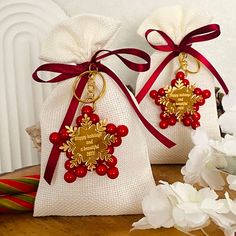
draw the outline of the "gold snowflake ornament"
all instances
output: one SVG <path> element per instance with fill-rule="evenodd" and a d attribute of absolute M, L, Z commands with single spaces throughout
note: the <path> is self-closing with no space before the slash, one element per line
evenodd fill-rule
<path fill-rule="evenodd" d="M 92 170 L 96 168 L 97 160 L 101 159 L 102 160 L 108 161 L 111 156 L 108 152 L 107 148 L 115 141 L 114 135 L 106 134 L 105 129 L 106 131 L 106 126 L 107 122 L 106 120 L 102 120 L 95 124 L 94 125 L 86 113 L 80 126 L 81 127 L 66 126 L 67 132 L 69 133 L 70 139 L 59 148 L 65 152 L 67 151 L 72 153 L 71 168 L 76 167 L 83 162 L 88 168 L 88 170 Z"/>
<path fill-rule="evenodd" d="M 199 107 L 205 104 L 205 99 L 210 98 L 211 94 L 209 90 L 202 90 L 194 85 L 189 83 L 189 81 L 185 78 L 185 74 L 181 71 L 177 71 L 176 78 L 171 81 L 171 85 L 161 88 L 157 91 L 153 89 L 150 93 L 150 97 L 155 100 L 155 104 L 161 107 L 162 112 L 160 114 L 160 118 L 161 120 L 159 124 L 160 128 L 165 129 L 169 126 L 174 126 L 177 121 L 182 122 L 186 126 L 192 126 L 193 130 L 200 126 L 200 121 L 199 123 L 200 118 Z"/>
<path fill-rule="evenodd" d="M 170 115 L 174 114 L 178 120 L 182 120 L 186 113 L 192 114 L 195 113 L 195 109 L 194 104 L 196 104 L 200 99 L 201 101 L 202 97 L 195 94 L 194 95 L 194 91 L 196 87 L 193 85 L 187 85 L 186 87 L 181 79 L 177 80 L 174 86 L 168 86 L 164 88 L 166 95 L 160 98 L 159 102 L 166 107 L 164 112 L 167 116 Z"/>
<path fill-rule="evenodd" d="M 61 152 L 65 152 L 67 159 L 65 162 L 64 166 L 67 171 L 64 176 L 65 182 L 71 183 L 75 181 L 77 177 L 81 178 L 86 176 L 88 171 L 91 172 L 96 171 L 97 174 L 101 176 L 107 175 L 110 179 L 114 179 L 118 177 L 119 171 L 116 165 L 118 161 L 114 154 L 115 148 L 122 144 L 122 138 L 128 135 L 128 128 L 124 125 L 120 125 L 117 127 L 113 124 L 107 124 L 107 120 L 100 120 L 99 116 L 96 114 L 91 106 L 86 105 L 82 107 L 81 112 L 83 114 L 77 117 L 75 126 L 65 126 L 65 128 L 61 129 L 59 133 L 54 132 L 50 135 L 49 139 Z"/>

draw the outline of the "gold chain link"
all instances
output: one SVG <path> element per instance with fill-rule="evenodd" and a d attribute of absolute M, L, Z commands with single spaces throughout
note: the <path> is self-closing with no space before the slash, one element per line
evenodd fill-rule
<path fill-rule="evenodd" d="M 200 63 L 196 58 L 195 60 L 197 64 L 197 70 L 195 71 L 190 71 L 188 68 L 188 64 L 187 60 L 188 54 L 184 52 L 181 52 L 179 55 L 179 63 L 180 65 L 178 69 L 177 70 L 177 71 L 182 70 L 185 72 L 186 76 L 187 76 L 188 73 L 193 74 L 195 74 L 199 72 L 200 68 Z"/>
<path fill-rule="evenodd" d="M 90 75 L 89 73 L 89 79 L 87 85 L 87 101 L 90 102 L 94 100 L 96 87 L 95 83 L 95 79 L 96 73 L 95 75 L 92 71 Z"/>
<path fill-rule="evenodd" d="M 82 73 L 76 78 L 73 84 L 73 89 L 72 87 L 74 97 L 80 102 L 86 104 L 92 103 L 95 110 L 95 105 L 96 101 L 100 99 L 105 93 L 106 89 L 106 83 L 105 79 L 101 73 L 96 70 L 90 70 L 89 68 L 89 70 Z M 86 88 L 87 88 L 87 96 L 84 100 L 78 97 L 76 93 L 76 89 L 78 85 L 78 83 L 81 78 L 82 77 L 87 75 L 89 77 Z M 101 90 L 97 96 L 96 95 L 96 89 L 97 89 L 95 81 L 96 77 L 100 77 L 102 79 L 103 85 Z"/>
<path fill-rule="evenodd" d="M 181 69 L 185 71 L 186 71 L 188 66 L 187 57 L 188 55 L 185 53 L 181 53 L 180 56 L 179 60 Z"/>

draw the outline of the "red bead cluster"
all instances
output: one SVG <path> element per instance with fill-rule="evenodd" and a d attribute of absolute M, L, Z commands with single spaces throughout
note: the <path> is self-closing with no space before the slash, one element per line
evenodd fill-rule
<path fill-rule="evenodd" d="M 109 161 L 101 160 L 102 159 L 97 160 L 97 164 L 95 170 L 98 175 L 102 176 L 106 175 L 110 178 L 113 179 L 117 178 L 119 174 L 119 170 L 116 166 L 117 162 L 117 158 L 113 155 L 114 151 L 114 148 L 120 146 L 122 142 L 122 137 L 128 136 L 128 128 L 124 125 L 116 126 L 111 123 L 106 125 L 106 128 L 105 132 L 115 136 L 115 141 L 111 145 L 107 147 L 107 151 L 111 156 Z M 75 181 L 77 177 L 81 178 L 86 176 L 88 171 L 87 167 L 84 162 L 80 164 L 76 167 L 71 168 L 71 161 L 73 157 L 72 153 L 67 151 L 66 154 L 68 160 L 66 161 L 64 166 L 67 171 L 64 176 L 65 182 L 71 183 Z M 99 123 L 100 119 L 98 115 L 94 113 L 93 108 L 87 105 L 83 106 L 81 111 L 82 115 L 78 116 L 76 120 L 77 127 L 80 127 L 83 120 L 85 114 L 88 115 L 93 124 Z M 51 143 L 55 144 L 59 148 L 63 143 L 70 139 L 69 135 L 66 129 L 62 129 L 59 133 L 55 132 L 52 133 L 49 138 Z"/>
<path fill-rule="evenodd" d="M 200 106 L 201 106 L 205 104 L 205 99 L 209 98 L 211 96 L 211 92 L 208 90 L 203 90 L 203 91 L 199 88 L 195 88 L 193 92 L 195 94 L 201 97 L 201 99 L 193 105 L 194 114 L 185 113 L 184 117 L 181 119 L 182 123 L 186 126 L 190 126 L 194 129 L 195 129 L 200 126 L 200 122 L 199 121 L 201 117 L 200 113 L 198 111 Z M 162 112 L 160 114 L 160 118 L 161 120 L 159 124 L 160 128 L 165 129 L 169 126 L 173 126 L 177 123 L 177 118 L 175 114 L 171 114 L 169 115 L 165 113 L 167 107 L 161 104 L 160 103 L 160 98 L 164 96 L 166 96 L 166 92 L 164 88 L 160 88 L 158 91 L 154 90 L 152 90 L 149 94 L 151 98 L 155 100 L 155 104 L 161 107 Z M 171 86 L 174 87 L 176 83 L 179 79 L 183 81 L 184 86 L 188 86 L 190 81 L 186 79 L 185 76 L 184 72 L 180 71 L 178 71 L 175 78 L 171 82 Z"/>

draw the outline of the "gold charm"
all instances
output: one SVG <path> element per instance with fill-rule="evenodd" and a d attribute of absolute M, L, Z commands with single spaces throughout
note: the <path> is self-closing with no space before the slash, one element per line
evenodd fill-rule
<path fill-rule="evenodd" d="M 119 174 L 119 170 L 116 166 L 117 162 L 117 158 L 113 155 L 115 148 L 121 145 L 123 136 L 124 138 L 128 133 L 128 129 L 124 124 L 117 127 L 113 123 L 108 124 L 106 119 L 100 121 L 100 117 L 94 113 L 95 109 L 95 103 L 102 97 L 105 92 L 106 88 L 105 80 L 101 73 L 95 70 L 90 70 L 81 74 L 75 81 L 73 87 L 73 93 L 75 97 L 79 102 L 87 104 L 92 104 L 92 106 L 88 105 L 84 105 L 81 109 L 81 115 L 78 116 L 76 120 L 76 125 L 70 126 L 65 126 L 59 133 L 55 132 L 50 135 L 50 140 L 61 152 L 65 152 L 68 159 L 65 162 L 65 168 L 67 171 L 64 176 L 66 182 L 71 183 L 75 181 L 77 177 L 81 178 L 86 176 L 88 171 L 96 171 L 97 174 L 101 176 L 107 175 L 111 179 L 117 178 Z M 77 96 L 76 91 L 78 80 L 83 76 L 88 76 L 87 91 L 87 99 L 82 99 Z M 97 90 L 95 82 L 96 77 L 100 77 L 103 82 L 103 87 L 99 95 L 95 95 L 95 91 Z"/>
<path fill-rule="evenodd" d="M 65 152 L 67 151 L 72 153 L 72 158 L 70 167 L 72 168 L 76 167 L 80 164 L 84 162 L 88 170 L 92 170 L 96 168 L 97 160 L 102 160 L 109 161 L 111 156 L 107 150 L 108 146 L 115 142 L 115 135 L 106 134 L 106 120 L 102 120 L 95 124 L 92 123 L 89 116 L 85 114 L 80 127 L 66 126 L 67 132 L 69 133 L 70 139 L 59 148 Z"/>
<path fill-rule="evenodd" d="M 192 126 L 193 130 L 200 126 L 200 118 L 199 107 L 205 104 L 205 100 L 211 96 L 211 92 L 208 90 L 202 90 L 194 85 L 189 83 L 189 81 L 186 77 L 188 73 L 193 74 L 197 73 L 200 68 L 200 64 L 197 60 L 198 69 L 195 72 L 188 70 L 187 58 L 187 54 L 181 53 L 179 57 L 180 66 L 178 69 L 174 79 L 171 81 L 171 85 L 161 88 L 157 91 L 153 89 L 150 93 L 150 97 L 155 100 L 155 104 L 161 107 L 162 112 L 160 114 L 160 118 L 161 120 L 159 124 L 160 128 L 165 129 L 169 126 L 174 126 L 177 121 L 182 122 L 186 126 Z"/>
<path fill-rule="evenodd" d="M 173 86 L 168 86 L 164 88 L 165 92 L 166 95 L 160 98 L 159 102 L 160 104 L 165 106 L 165 109 L 164 114 L 167 116 L 173 115 L 173 113 L 178 120 L 182 120 L 186 113 L 191 114 L 195 113 L 195 107 L 194 105 L 202 99 L 202 96 L 201 96 L 194 94 L 194 91 L 196 87 L 193 85 L 184 85 L 183 81 L 181 79 L 177 79 L 175 85 Z"/>

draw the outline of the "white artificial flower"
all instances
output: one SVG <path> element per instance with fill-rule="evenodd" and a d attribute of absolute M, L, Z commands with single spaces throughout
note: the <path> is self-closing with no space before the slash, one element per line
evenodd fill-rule
<path fill-rule="evenodd" d="M 230 174 L 235 174 L 236 172 L 236 136 L 228 135 L 228 134 L 223 138 L 222 137 L 221 141 L 215 141 L 211 140 L 210 143 L 213 148 L 224 155 L 224 159 L 226 163 L 225 166 L 218 167 L 221 169 L 226 172 Z"/>
<path fill-rule="evenodd" d="M 230 198 L 228 192 L 225 193 L 225 198 L 227 202 L 228 206 L 229 209 L 232 214 L 236 217 L 236 201 L 234 201 L 231 199 Z M 234 223 L 236 224 L 236 218 Z"/>
<path fill-rule="evenodd" d="M 207 225 L 208 224 L 209 216 L 200 208 L 201 204 L 204 199 L 215 199 L 218 197 L 214 191 L 213 190 L 207 191 L 199 190 L 199 191 L 195 189 L 191 184 L 177 182 L 170 186 L 175 194 L 177 203 L 176 204 L 173 209 L 173 217 L 176 225 L 181 228 L 187 231 L 194 230 L 194 229 L 203 227 Z M 209 189 L 204 189 L 207 190 Z"/>
<path fill-rule="evenodd" d="M 222 105 L 225 112 L 225 113 L 221 115 L 219 119 L 219 123 L 223 132 L 236 135 L 236 126 L 235 122 L 236 118 L 236 90 L 231 90 L 228 94 L 223 97 L 222 101 Z"/>
<path fill-rule="evenodd" d="M 225 199 L 218 200 L 224 203 L 226 208 L 229 209 L 227 210 L 229 211 L 224 214 L 217 215 L 217 217 L 213 216 L 211 216 L 212 220 L 223 230 L 226 236 L 234 236 L 236 231 L 236 202 L 231 199 L 230 198 L 228 193 L 226 191 L 225 195 Z"/>
<path fill-rule="evenodd" d="M 227 165 L 222 154 L 214 150 L 210 144 L 211 143 L 205 131 L 201 128 L 197 128 L 196 130 L 192 132 L 192 140 L 195 145 L 188 155 L 188 159 L 185 166 L 181 169 L 181 173 L 183 174 L 185 182 L 191 184 L 198 184 L 204 187 L 208 186 L 214 189 L 218 190 L 222 190 L 225 183 L 221 175 L 216 167 L 221 167 Z"/>
<path fill-rule="evenodd" d="M 235 156 L 236 158 L 236 136 L 231 135 L 227 134 L 226 136 L 219 141 L 214 141 L 212 140 L 210 141 L 210 145 L 215 149 L 219 151 L 227 156 L 232 157 L 230 156 Z"/>
<path fill-rule="evenodd" d="M 187 233 L 193 230 L 202 229 L 208 225 L 211 220 L 223 230 L 226 236 L 233 236 L 236 231 L 236 202 L 229 198 L 228 193 L 225 193 L 225 199 L 218 199 L 218 196 L 215 191 L 209 188 L 203 188 L 198 190 L 191 185 L 190 184 L 177 182 L 171 185 L 164 181 L 160 181 L 160 184 L 149 193 L 144 199 L 142 205 L 145 217 L 137 222 L 133 223 L 133 229 L 147 229 L 152 228 L 156 229 L 162 227 L 168 228 L 173 227 Z"/>
<path fill-rule="evenodd" d="M 188 232 L 199 228 L 204 227 L 209 224 L 209 217 L 205 208 L 201 209 L 202 203 L 207 200 L 216 202 L 210 206 L 214 207 L 210 210 L 218 209 L 219 207 L 217 204 L 216 200 L 218 196 L 214 191 L 207 188 L 199 190 L 199 191 L 190 184 L 177 182 L 171 185 L 164 181 L 160 181 L 160 184 L 154 189 L 144 198 L 142 203 L 143 211 L 145 217 L 138 221 L 133 224 L 134 229 L 143 229 L 154 228 L 154 229 L 162 227 L 168 228 L 171 227 L 175 227 L 184 231 Z"/>
<path fill-rule="evenodd" d="M 205 204 L 203 201 L 201 208 L 202 209 L 207 213 L 213 222 L 223 230 L 226 236 L 233 235 L 234 235 L 236 224 L 236 202 L 231 199 L 230 198 L 228 193 L 226 191 L 225 195 L 225 199 L 220 199 L 214 202 L 213 204 L 208 201 L 210 200 L 206 200 Z"/>
<path fill-rule="evenodd" d="M 172 216 L 172 210 L 173 206 L 172 206 L 170 201 L 167 196 L 162 190 L 161 186 L 159 185 L 152 189 L 148 195 L 144 197 L 143 201 L 142 202 L 143 214 L 144 212 L 145 217 L 140 220 L 139 221 L 134 223 L 133 226 L 136 229 L 141 229 L 154 228 L 154 229 L 162 227 L 169 228 L 174 226 L 174 222 Z"/>
<path fill-rule="evenodd" d="M 236 89 L 232 89 L 234 90 L 230 90 L 228 94 L 223 96 L 222 103 L 222 104 L 224 111 L 229 112 L 227 111 L 231 111 L 236 112 Z"/>
<path fill-rule="evenodd" d="M 231 227 L 224 230 L 224 232 L 225 236 L 235 236 L 236 231 L 236 227 Z"/>
<path fill-rule="evenodd" d="M 229 184 L 229 188 L 232 190 L 236 191 L 236 176 L 234 175 L 228 175 L 226 179 L 227 179 L 227 183 Z"/>

